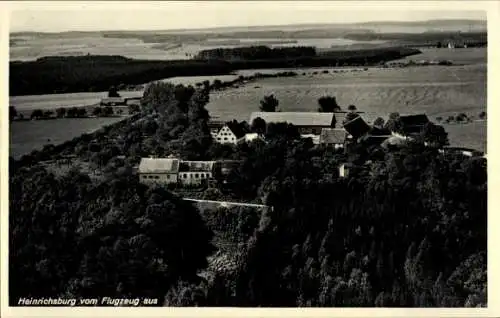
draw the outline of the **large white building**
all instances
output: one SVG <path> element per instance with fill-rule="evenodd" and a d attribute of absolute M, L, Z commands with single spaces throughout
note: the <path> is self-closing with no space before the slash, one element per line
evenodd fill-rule
<path fill-rule="evenodd" d="M 178 178 L 179 166 L 180 160 L 173 158 L 142 158 L 139 166 L 138 171 L 141 184 L 142 183 L 150 185 L 155 184 L 174 184 L 178 182 Z"/>
<path fill-rule="evenodd" d="M 174 158 L 142 158 L 138 170 L 140 182 L 148 185 L 159 184 L 201 185 L 213 178 L 215 169 L 215 161 L 184 161 Z"/>

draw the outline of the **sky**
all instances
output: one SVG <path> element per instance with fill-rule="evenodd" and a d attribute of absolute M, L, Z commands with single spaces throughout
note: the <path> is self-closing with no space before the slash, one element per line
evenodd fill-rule
<path fill-rule="evenodd" d="M 81 2 L 77 1 L 59 2 L 55 1 L 23 2 L 8 3 L 10 27 L 11 32 L 27 31 L 50 32 L 76 31 L 119 30 L 153 30 L 186 29 L 235 26 L 280 25 L 314 23 L 347 23 L 377 21 L 417 21 L 435 19 L 473 19 L 486 20 L 486 12 L 481 8 L 488 8 L 488 1 L 434 1 L 385 1 L 230 1 L 196 1 L 150 2 L 117 1 L 113 2 Z"/>

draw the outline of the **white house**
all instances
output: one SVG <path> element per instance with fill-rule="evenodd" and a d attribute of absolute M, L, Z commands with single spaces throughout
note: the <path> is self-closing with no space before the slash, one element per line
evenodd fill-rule
<path fill-rule="evenodd" d="M 142 183 L 150 185 L 155 184 L 168 184 L 177 183 L 178 179 L 177 179 L 179 168 L 179 160 L 172 158 L 142 158 L 138 168 L 138 172 L 141 184 Z"/>
<path fill-rule="evenodd" d="M 239 124 L 234 122 L 228 122 L 221 128 L 215 137 L 215 139 L 218 143 L 225 144 L 235 144 L 237 143 L 239 139 L 243 138 L 245 136 L 245 132 Z"/>

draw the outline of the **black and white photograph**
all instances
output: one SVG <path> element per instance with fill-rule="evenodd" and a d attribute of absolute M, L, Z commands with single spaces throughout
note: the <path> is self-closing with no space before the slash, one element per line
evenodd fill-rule
<path fill-rule="evenodd" d="M 8 3 L 8 98 L 9 115 L 3 126 L 10 139 L 3 153 L 6 159 L 2 222 L 6 222 L 2 252 L 5 257 L 5 305 L 16 308 L 97 307 L 369 308 L 489 308 L 496 299 L 488 287 L 488 194 L 487 152 L 488 110 L 488 5 L 449 1 L 380 5 L 375 1 L 285 1 L 31 2 Z M 493 9 L 500 10 L 499 2 L 491 1 Z"/>

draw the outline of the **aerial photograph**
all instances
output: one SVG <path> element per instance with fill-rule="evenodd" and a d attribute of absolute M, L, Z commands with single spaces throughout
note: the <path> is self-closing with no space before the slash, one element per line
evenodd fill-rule
<path fill-rule="evenodd" d="M 109 307 L 374 307 L 397 308 L 488 307 L 487 277 L 487 50 L 488 44 L 487 11 L 469 9 L 424 10 L 416 6 L 350 8 L 331 1 L 145 2 L 143 8 L 126 1 L 55 7 L 19 2 L 10 13 L 9 47 L 8 246 L 8 306 Z"/>

